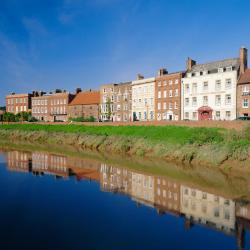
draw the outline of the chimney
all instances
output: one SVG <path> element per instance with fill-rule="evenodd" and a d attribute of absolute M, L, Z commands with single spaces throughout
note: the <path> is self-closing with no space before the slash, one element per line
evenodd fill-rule
<path fill-rule="evenodd" d="M 160 70 L 159 68 L 158 75 L 158 76 L 162 76 L 168 74 L 168 72 L 165 68 L 161 68 Z"/>
<path fill-rule="evenodd" d="M 42 91 L 41 91 L 37 92 L 37 94 L 38 96 L 42 96 L 46 94 L 46 92 Z"/>
<path fill-rule="evenodd" d="M 82 90 L 81 88 L 80 88 L 76 88 L 75 93 L 77 94 L 83 91 Z"/>
<path fill-rule="evenodd" d="M 248 66 L 247 59 L 248 59 L 247 56 L 248 52 L 247 48 L 243 47 L 241 47 L 240 50 L 240 75 L 245 73 L 245 69 L 246 70 Z"/>
<path fill-rule="evenodd" d="M 61 89 L 57 89 L 56 88 L 55 93 L 62 93 L 62 90 Z"/>
<path fill-rule="evenodd" d="M 137 74 L 137 80 L 145 79 L 144 78 L 144 76 L 140 74 Z"/>
<path fill-rule="evenodd" d="M 186 69 L 187 71 L 191 71 L 193 66 L 196 65 L 196 61 L 195 61 L 188 57 L 186 64 Z"/>

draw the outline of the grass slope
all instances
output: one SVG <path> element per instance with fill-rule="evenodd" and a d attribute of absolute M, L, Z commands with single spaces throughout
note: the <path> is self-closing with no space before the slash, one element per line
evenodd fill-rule
<path fill-rule="evenodd" d="M 12 140 L 22 140 L 59 145 L 76 145 L 82 147 L 117 153 L 126 153 L 132 155 L 166 158 L 165 159 L 197 164 L 202 163 L 210 165 L 216 165 L 221 164 L 230 160 L 235 160 L 242 163 L 249 160 L 250 150 L 250 125 L 241 131 L 238 131 L 215 128 L 200 128 L 169 126 L 96 126 L 70 125 L 22 124 L 10 124 L 8 125 L 0 125 L 0 138 L 8 138 Z"/>

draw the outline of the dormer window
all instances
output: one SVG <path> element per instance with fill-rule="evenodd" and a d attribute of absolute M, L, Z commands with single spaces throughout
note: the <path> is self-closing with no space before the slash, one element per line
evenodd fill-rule
<path fill-rule="evenodd" d="M 228 67 L 226 67 L 226 71 L 232 71 L 232 66 Z"/>
<path fill-rule="evenodd" d="M 224 68 L 218 68 L 218 73 L 223 73 L 224 72 Z"/>

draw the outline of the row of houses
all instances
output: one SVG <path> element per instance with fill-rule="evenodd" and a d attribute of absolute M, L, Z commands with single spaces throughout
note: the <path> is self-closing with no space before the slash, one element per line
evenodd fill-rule
<path fill-rule="evenodd" d="M 199 64 L 190 58 L 187 59 L 186 65 L 186 69 L 181 71 L 172 73 L 164 69 L 160 69 L 156 77 L 145 78 L 138 73 L 136 80 L 120 83 L 103 84 L 98 91 L 81 91 L 80 87 L 75 93 L 58 90 L 52 93 L 36 92 L 25 94 L 13 94 L 6 96 L 6 111 L 16 113 L 30 110 L 35 118 L 42 121 L 67 121 L 69 117 L 74 118 L 82 117 L 85 118 L 92 116 L 97 120 L 104 121 L 110 121 L 125 122 L 130 121 L 177 120 L 233 120 L 239 117 L 250 117 L 250 69 L 247 68 L 248 64 L 247 52 L 247 48 L 240 48 L 239 57 L 222 60 L 203 64 Z"/>
<path fill-rule="evenodd" d="M 30 173 L 41 176 L 46 175 L 51 175 L 58 179 L 62 178 L 67 179 L 71 176 L 75 176 L 78 181 L 86 179 L 99 182 L 102 191 L 123 194 L 129 196 L 138 206 L 143 205 L 155 208 L 160 215 L 169 214 L 176 216 L 181 216 L 185 218 L 185 228 L 190 229 L 194 224 L 199 224 L 222 232 L 228 235 L 237 236 L 239 250 L 244 246 L 244 231 L 250 229 L 250 209 L 249 202 L 245 200 L 233 200 L 227 197 L 207 191 L 197 187 L 187 185 L 166 176 L 158 176 L 136 171 L 107 164 L 91 159 L 82 159 L 37 151 L 33 152 L 10 151 L 6 153 L 8 170 L 22 172 Z"/>

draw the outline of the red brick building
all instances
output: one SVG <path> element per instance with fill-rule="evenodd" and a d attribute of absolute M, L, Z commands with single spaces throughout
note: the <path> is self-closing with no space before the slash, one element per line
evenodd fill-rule
<path fill-rule="evenodd" d="M 180 213 L 180 185 L 177 181 L 169 179 L 170 178 L 160 176 L 156 176 L 155 179 L 154 183 L 155 187 L 154 186 L 155 194 L 155 206 L 160 214 L 161 213 L 169 212 L 177 215 L 178 214 Z"/>
<path fill-rule="evenodd" d="M 17 94 L 13 93 L 10 95 L 6 96 L 6 112 L 8 112 L 16 114 L 22 112 L 26 112 L 31 111 L 31 99 L 33 95 L 34 94 L 25 93 L 27 94 Z"/>
<path fill-rule="evenodd" d="M 32 98 L 32 116 L 39 120 L 40 121 L 47 121 L 51 122 L 58 121 L 62 121 L 64 122 L 68 120 L 68 105 L 73 99 L 75 95 L 71 94 L 68 92 L 56 91 L 56 92 L 49 94 L 42 93 Z"/>
<path fill-rule="evenodd" d="M 156 120 L 174 120 L 176 121 L 181 119 L 181 79 L 183 76 L 183 72 L 172 73 L 168 73 L 166 69 L 161 69 L 158 74 L 156 78 L 155 91 L 155 116 Z"/>
<path fill-rule="evenodd" d="M 79 92 L 73 100 L 69 103 L 68 108 L 68 117 L 73 118 L 81 118 L 79 117 L 85 118 L 94 117 L 96 121 L 97 120 L 99 119 L 99 112 L 100 96 L 100 92 L 98 91 L 88 91 L 84 92 Z"/>
<path fill-rule="evenodd" d="M 250 68 L 249 68 L 243 73 L 238 82 L 237 89 L 237 117 L 250 117 Z"/>

